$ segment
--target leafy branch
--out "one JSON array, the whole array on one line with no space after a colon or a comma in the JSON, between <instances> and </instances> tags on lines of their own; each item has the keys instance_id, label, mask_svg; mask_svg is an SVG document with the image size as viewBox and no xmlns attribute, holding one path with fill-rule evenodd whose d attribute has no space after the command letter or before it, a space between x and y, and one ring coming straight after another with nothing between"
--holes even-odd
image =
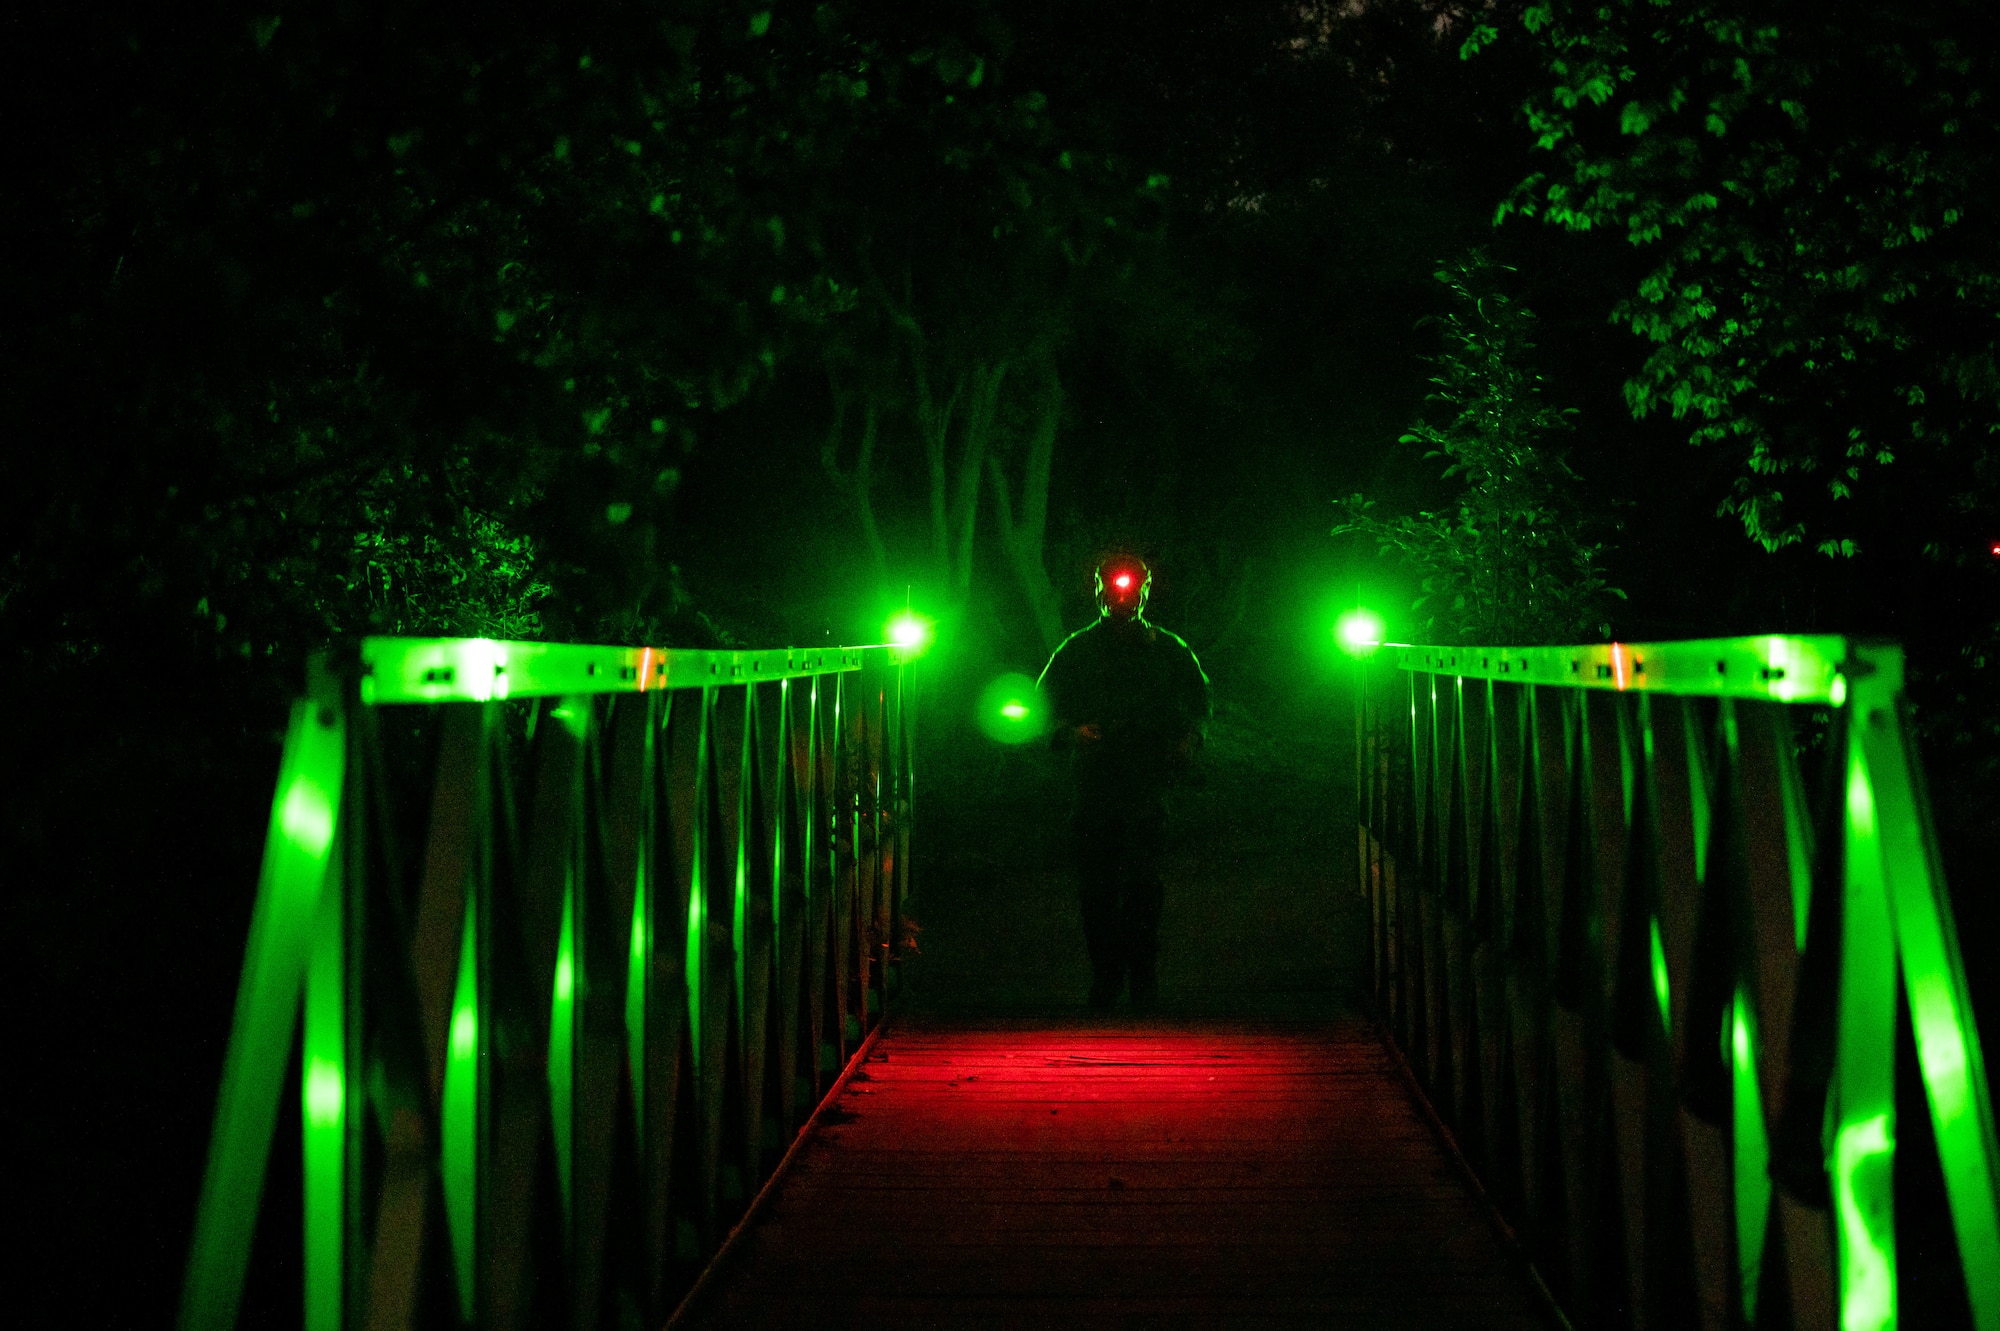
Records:
<instances>
[{"instance_id":1,"label":"leafy branch","mask_svg":"<svg viewBox=\"0 0 2000 1331\"><path fill-rule=\"evenodd\" d=\"M1421 631L1432 640L1516 644L1574 641L1591 633L1607 636L1606 603L1625 594L1608 583L1600 565L1604 546L1584 540L1578 480L1558 448L1574 413L1547 403L1534 365L1533 315L1504 292L1498 275L1510 271L1477 251L1434 274L1453 296L1449 310L1438 319L1445 347L1432 361L1430 412L1398 440L1425 447L1425 458L1444 460L1443 477L1463 483L1455 505L1387 519L1376 514L1374 502L1358 492L1339 502L1344 516L1332 533L1362 535L1422 574Z\"/></svg>"}]
</instances>

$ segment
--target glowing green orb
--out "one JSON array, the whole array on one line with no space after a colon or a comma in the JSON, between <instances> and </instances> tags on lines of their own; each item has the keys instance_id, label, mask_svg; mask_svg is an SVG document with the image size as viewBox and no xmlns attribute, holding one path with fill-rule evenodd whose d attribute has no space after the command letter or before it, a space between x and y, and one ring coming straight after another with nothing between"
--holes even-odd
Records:
<instances>
[{"instance_id":1,"label":"glowing green orb","mask_svg":"<svg viewBox=\"0 0 2000 1331\"><path fill-rule=\"evenodd\" d=\"M977 719L981 729L988 737L1002 743L1016 744L1030 741L1047 734L1046 707L1032 678L1024 674L1010 673L994 680L983 690L977 708Z\"/></svg>"},{"instance_id":2,"label":"glowing green orb","mask_svg":"<svg viewBox=\"0 0 2000 1331\"><path fill-rule=\"evenodd\" d=\"M1358 607L1341 615L1334 628L1334 634L1344 652L1354 657L1366 657L1380 647L1384 636L1384 625L1380 616L1368 609Z\"/></svg>"},{"instance_id":3,"label":"glowing green orb","mask_svg":"<svg viewBox=\"0 0 2000 1331\"><path fill-rule=\"evenodd\" d=\"M886 628L886 635L891 643L912 653L921 652L932 642L933 632L931 621L910 611L906 611L899 614L889 622Z\"/></svg>"}]
</instances>

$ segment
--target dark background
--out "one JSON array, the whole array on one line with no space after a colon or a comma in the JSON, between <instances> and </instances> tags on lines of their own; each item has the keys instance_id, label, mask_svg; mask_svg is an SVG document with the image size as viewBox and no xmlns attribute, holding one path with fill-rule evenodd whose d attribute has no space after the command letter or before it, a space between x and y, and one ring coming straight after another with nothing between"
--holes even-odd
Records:
<instances>
[{"instance_id":1,"label":"dark background","mask_svg":"<svg viewBox=\"0 0 2000 1331\"><path fill-rule=\"evenodd\" d=\"M938 396L1008 366L986 443L1017 495L1036 428L1055 430L1042 563L1066 629L1088 621L1094 559L1127 548L1153 561L1155 617L1190 640L1216 684L1219 770L1293 780L1316 764L1297 718L1346 715L1331 619L1359 597L1416 638L1424 573L1334 528L1339 497L1365 492L1385 514L1451 509L1459 486L1400 436L1423 414L1448 295L1433 273L1481 248L1538 322L1530 363L1549 402L1576 412L1560 447L1576 477L1569 519L1602 545L1610 633L1627 641L1777 631L1888 634L1907 644L1945 855L1984 1012L1991 1014L1999 610L1992 445L1944 410L1828 508L1824 471L1762 476L1728 443L1690 447L1691 421L1627 405L1653 344L1613 318L1662 256L1609 223L1581 231L1495 211L1552 162L1528 118L1552 103L1551 48L1512 4L988 3L914 21L900 5L381 5L320 2L263 6L23 5L2 19L12 124L0 484L0 679L14 703L0 735L0 871L12 941L21 1265L72 1325L160 1325L179 1279L286 707L310 651L360 632L463 633L702 646L874 641L904 601L937 618L924 760L952 791L1010 771L966 724L977 688L1001 670L1038 670L1049 644L996 532L989 481L959 566L935 556L918 369ZM1913 345L1958 368L1960 417L1992 420L1991 335L1975 316L2000 273L1990 208L1957 198L1997 139L1988 98L1937 189L1970 219L1909 261L1978 296L1922 323ZM1897 42L1964 44L1976 6L1911 4L1770 13L1859 68ZM1747 479L1804 504L1805 539L1771 551L1720 507ZM1779 370L1763 407L1837 442L1828 393ZM871 499L883 556L869 551L853 499L860 419L878 416ZM1808 163L1843 152L1848 88L1785 151ZM1892 108L1992 80L1984 64L1867 96ZM1706 76L1677 39L1633 57L1635 83ZM1853 384L1931 382L1896 354L1855 362ZM1905 146L1929 144L1935 125L1913 110L1869 129ZM1571 140L1615 159L1618 102ZM1870 238L1824 233L1829 265ZM1814 548L1859 533L1852 556Z\"/></svg>"}]
</instances>

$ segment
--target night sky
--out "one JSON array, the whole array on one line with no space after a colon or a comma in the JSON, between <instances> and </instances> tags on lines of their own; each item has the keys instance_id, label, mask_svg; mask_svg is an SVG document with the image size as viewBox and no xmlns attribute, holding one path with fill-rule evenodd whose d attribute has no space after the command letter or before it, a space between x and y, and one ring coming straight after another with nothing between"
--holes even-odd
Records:
<instances>
[{"instance_id":1,"label":"night sky","mask_svg":"<svg viewBox=\"0 0 2000 1331\"><path fill-rule=\"evenodd\" d=\"M1090 618L1092 567L1108 551L1142 554L1156 570L1153 612L1202 656L1239 766L1314 697L1341 716L1333 616L1362 601L1403 641L1641 641L1765 632L1878 634L1901 640L1975 991L1993 1022L2000 820L2000 212L2000 63L1969 0L1542 3L983 0L975 5L694 3L403 5L277 1L260 6L17 4L0 21L11 122L0 495L0 672L15 703L0 736L0 884L21 966L12 983L24 1268L75 1273L54 1303L71 1326L157 1326L177 1282L283 720L310 652L368 632L724 647L871 642L906 603L936 620L928 760L945 772L996 771L967 721L978 690L1001 671L1036 672L1059 637Z\"/></svg>"}]
</instances>

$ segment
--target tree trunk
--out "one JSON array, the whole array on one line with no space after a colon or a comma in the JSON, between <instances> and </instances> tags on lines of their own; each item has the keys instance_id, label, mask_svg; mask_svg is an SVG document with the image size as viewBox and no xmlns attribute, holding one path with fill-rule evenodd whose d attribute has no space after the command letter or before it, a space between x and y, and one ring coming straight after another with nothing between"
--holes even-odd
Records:
<instances>
[{"instance_id":1,"label":"tree trunk","mask_svg":"<svg viewBox=\"0 0 2000 1331\"><path fill-rule=\"evenodd\" d=\"M941 404L936 402L930 381L927 351L919 334L912 325L912 358L917 395L916 412L927 464L933 562L944 587L952 585L952 530L948 460L951 425L964 384L962 379L953 385L952 394Z\"/></svg>"},{"instance_id":2,"label":"tree trunk","mask_svg":"<svg viewBox=\"0 0 2000 1331\"><path fill-rule=\"evenodd\" d=\"M874 399L864 397L862 437L852 471L843 471L839 462L850 395L834 386L834 418L821 449L822 468L829 480L848 500L853 508L878 586L886 588L889 580L887 551L872 506L872 466L878 430L878 407Z\"/></svg>"},{"instance_id":3,"label":"tree trunk","mask_svg":"<svg viewBox=\"0 0 2000 1331\"><path fill-rule=\"evenodd\" d=\"M1045 547L1049 484L1062 403L1062 387L1052 363L1044 363L1038 408L1025 453L1018 523L1000 458L989 458L989 467L996 498L996 515L1001 542L1045 650L1051 653L1063 638L1058 599L1046 568Z\"/></svg>"},{"instance_id":4,"label":"tree trunk","mask_svg":"<svg viewBox=\"0 0 2000 1331\"><path fill-rule=\"evenodd\" d=\"M878 585L886 587L889 579L887 551L872 509L872 464L878 428L878 413L876 404L871 400L864 405L863 433L853 476L853 501Z\"/></svg>"},{"instance_id":5,"label":"tree trunk","mask_svg":"<svg viewBox=\"0 0 2000 1331\"><path fill-rule=\"evenodd\" d=\"M1008 369L1004 362L996 366L976 365L966 374L971 392L970 404L961 433L961 450L950 503L950 539L949 586L955 604L961 605L969 598L977 522L978 504L988 447L997 414L999 395Z\"/></svg>"}]
</instances>

